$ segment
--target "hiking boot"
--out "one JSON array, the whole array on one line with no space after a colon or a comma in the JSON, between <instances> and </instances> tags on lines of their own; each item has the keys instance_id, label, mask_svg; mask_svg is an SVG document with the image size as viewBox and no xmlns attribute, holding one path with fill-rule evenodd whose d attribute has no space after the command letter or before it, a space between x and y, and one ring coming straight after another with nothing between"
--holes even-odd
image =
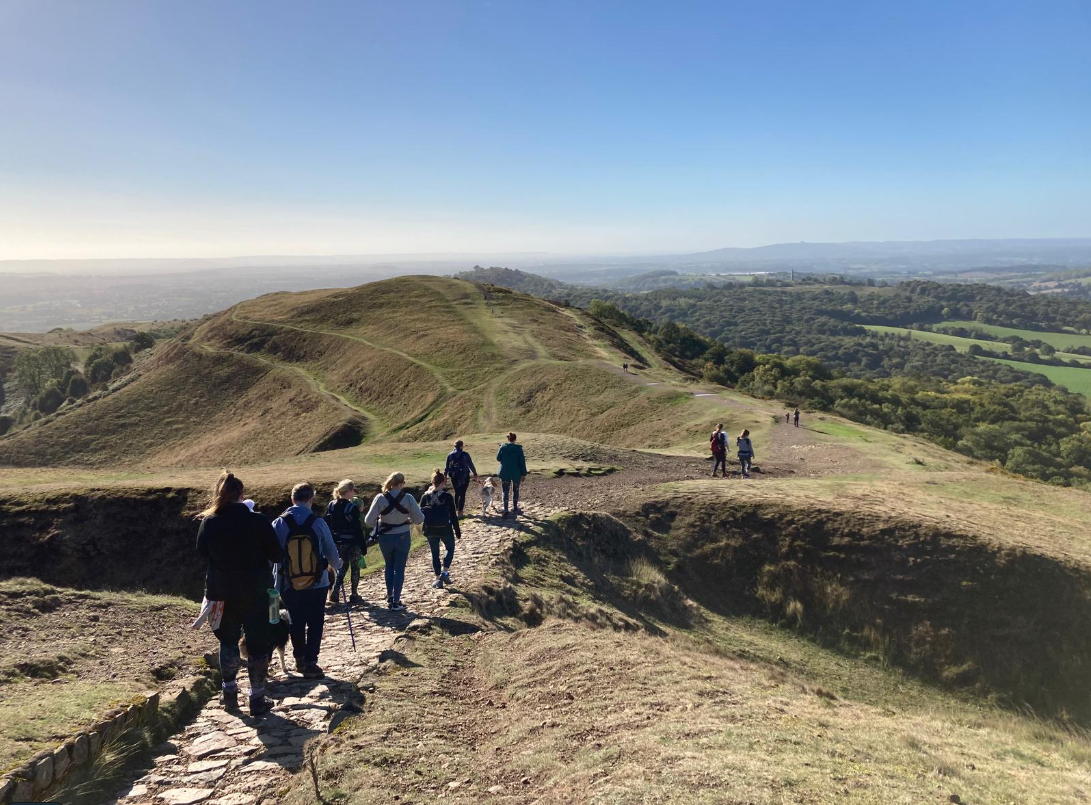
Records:
<instances>
[{"instance_id":1,"label":"hiking boot","mask_svg":"<svg viewBox=\"0 0 1091 805\"><path fill-rule=\"evenodd\" d=\"M301 674L303 674L307 668L308 664L301 655L294 658L295 662L296 671Z\"/></svg>"},{"instance_id":2,"label":"hiking boot","mask_svg":"<svg viewBox=\"0 0 1091 805\"><path fill-rule=\"evenodd\" d=\"M403 611L407 609L406 605L400 602L394 602L389 605L389 609L392 611Z\"/></svg>"},{"instance_id":3,"label":"hiking boot","mask_svg":"<svg viewBox=\"0 0 1091 805\"><path fill-rule=\"evenodd\" d=\"M263 694L255 697L251 696L249 699L249 709L251 717L259 717L263 716L271 711L274 705L274 701Z\"/></svg>"},{"instance_id":4,"label":"hiking boot","mask_svg":"<svg viewBox=\"0 0 1091 805\"><path fill-rule=\"evenodd\" d=\"M309 663L303 672L303 676L308 679L319 679L324 678L325 675L323 669L316 663Z\"/></svg>"},{"instance_id":5,"label":"hiking boot","mask_svg":"<svg viewBox=\"0 0 1091 805\"><path fill-rule=\"evenodd\" d=\"M440 581L444 584L451 584L451 579L448 571L444 571L439 577Z\"/></svg>"},{"instance_id":6,"label":"hiking boot","mask_svg":"<svg viewBox=\"0 0 1091 805\"><path fill-rule=\"evenodd\" d=\"M504 510L501 515L501 519L509 519L509 512L506 510Z\"/></svg>"},{"instance_id":7,"label":"hiking boot","mask_svg":"<svg viewBox=\"0 0 1091 805\"><path fill-rule=\"evenodd\" d=\"M443 581L442 576L436 576L436 577L432 585L431 585L433 589L441 589L443 586Z\"/></svg>"},{"instance_id":8,"label":"hiking boot","mask_svg":"<svg viewBox=\"0 0 1091 805\"><path fill-rule=\"evenodd\" d=\"M349 599L350 603L358 604L363 603L363 598L359 595L357 593L353 593Z\"/></svg>"},{"instance_id":9,"label":"hiking boot","mask_svg":"<svg viewBox=\"0 0 1091 805\"><path fill-rule=\"evenodd\" d=\"M237 688L229 690L223 688L221 691L220 701L225 710L231 711L235 711L239 709L238 694Z\"/></svg>"}]
</instances>

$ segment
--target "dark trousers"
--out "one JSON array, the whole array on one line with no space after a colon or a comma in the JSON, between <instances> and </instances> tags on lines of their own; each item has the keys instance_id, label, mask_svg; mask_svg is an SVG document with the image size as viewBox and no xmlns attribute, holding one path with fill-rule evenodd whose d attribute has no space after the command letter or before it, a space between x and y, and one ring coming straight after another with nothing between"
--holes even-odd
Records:
<instances>
[{"instance_id":1,"label":"dark trousers","mask_svg":"<svg viewBox=\"0 0 1091 805\"><path fill-rule=\"evenodd\" d=\"M328 592L327 587L313 587L302 590L287 589L283 594L283 599L291 617L290 634L294 657L298 660L302 658L306 664L317 663L324 626L326 596Z\"/></svg>"},{"instance_id":2,"label":"dark trousers","mask_svg":"<svg viewBox=\"0 0 1091 805\"><path fill-rule=\"evenodd\" d=\"M518 508L519 499L520 479L508 480L501 480L503 494L503 505L504 511L508 511L509 501L509 487L511 491L512 503L513 508Z\"/></svg>"},{"instance_id":3,"label":"dark trousers","mask_svg":"<svg viewBox=\"0 0 1091 805\"><path fill-rule=\"evenodd\" d=\"M408 532L397 536L379 535L379 546L385 561L384 574L388 600L394 603L399 603L405 576L405 570L411 546L411 538Z\"/></svg>"},{"instance_id":4,"label":"dark trousers","mask_svg":"<svg viewBox=\"0 0 1091 805\"><path fill-rule=\"evenodd\" d=\"M245 599L226 599L220 625L214 632L219 642L219 657L222 681L225 689L234 689L241 662L239 642L244 632L247 640L248 661L247 666L252 695L260 694L264 687L271 655L270 626L268 622L268 609L264 591L259 591L253 596L249 596Z\"/></svg>"},{"instance_id":5,"label":"dark trousers","mask_svg":"<svg viewBox=\"0 0 1091 805\"><path fill-rule=\"evenodd\" d=\"M739 458L741 469L742 476L749 476L751 465L752 455L748 454L739 454L738 458Z\"/></svg>"},{"instance_id":6,"label":"dark trousers","mask_svg":"<svg viewBox=\"0 0 1091 805\"><path fill-rule=\"evenodd\" d=\"M717 468L721 470L723 475L726 476L726 453L714 453L714 465L713 476L716 476Z\"/></svg>"},{"instance_id":7,"label":"dark trousers","mask_svg":"<svg viewBox=\"0 0 1091 805\"><path fill-rule=\"evenodd\" d=\"M354 542L335 542L338 554L342 561L342 565L330 590L330 601L339 601L346 574L350 575L352 595L357 595L359 586L360 574L359 560L363 554L359 546Z\"/></svg>"},{"instance_id":8,"label":"dark trousers","mask_svg":"<svg viewBox=\"0 0 1091 805\"><path fill-rule=\"evenodd\" d=\"M450 569L455 549L455 536L452 529L448 529L446 533L432 534L426 534L427 539L431 550L433 570L436 575L440 575L441 569L439 546L441 542L446 549L442 564L442 571L444 572Z\"/></svg>"},{"instance_id":9,"label":"dark trousers","mask_svg":"<svg viewBox=\"0 0 1091 805\"><path fill-rule=\"evenodd\" d=\"M465 508L466 496L469 484L469 479L464 483L454 485L454 493L456 510L461 514Z\"/></svg>"}]
</instances>

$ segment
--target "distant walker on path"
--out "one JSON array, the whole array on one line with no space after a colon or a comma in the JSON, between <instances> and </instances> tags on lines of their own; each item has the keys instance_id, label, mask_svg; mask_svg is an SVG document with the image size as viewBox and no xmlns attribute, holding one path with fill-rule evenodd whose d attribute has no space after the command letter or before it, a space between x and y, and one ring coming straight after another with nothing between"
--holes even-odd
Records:
<instances>
[{"instance_id":1,"label":"distant walker on path","mask_svg":"<svg viewBox=\"0 0 1091 805\"><path fill-rule=\"evenodd\" d=\"M503 492L503 509L502 518L507 519L509 515L509 490L512 494L512 514L517 515L523 513L519 507L520 485L526 480L527 470L524 453L522 446L516 443L517 435L510 431L507 435L507 443L501 445L496 458L500 464L498 473L500 478Z\"/></svg>"},{"instance_id":2,"label":"distant walker on path","mask_svg":"<svg viewBox=\"0 0 1091 805\"><path fill-rule=\"evenodd\" d=\"M753 448L748 429L744 429L736 441L742 477L746 478L750 478L750 471L754 454Z\"/></svg>"},{"instance_id":3,"label":"distant walker on path","mask_svg":"<svg viewBox=\"0 0 1091 805\"><path fill-rule=\"evenodd\" d=\"M726 478L726 471L727 435L721 422L713 432L710 438L710 449L714 458L714 466L712 477L716 477L717 469L721 470L722 477Z\"/></svg>"},{"instance_id":4,"label":"distant walker on path","mask_svg":"<svg viewBox=\"0 0 1091 805\"><path fill-rule=\"evenodd\" d=\"M454 492L454 501L458 516L462 516L464 512L467 491L471 478L476 481L479 476L469 453L464 450L464 442L460 439L454 443L454 449L447 455L444 473Z\"/></svg>"},{"instance_id":5,"label":"distant walker on path","mask_svg":"<svg viewBox=\"0 0 1091 805\"><path fill-rule=\"evenodd\" d=\"M794 412L793 416L794 422L795 427L799 427L800 413L797 407Z\"/></svg>"}]
</instances>

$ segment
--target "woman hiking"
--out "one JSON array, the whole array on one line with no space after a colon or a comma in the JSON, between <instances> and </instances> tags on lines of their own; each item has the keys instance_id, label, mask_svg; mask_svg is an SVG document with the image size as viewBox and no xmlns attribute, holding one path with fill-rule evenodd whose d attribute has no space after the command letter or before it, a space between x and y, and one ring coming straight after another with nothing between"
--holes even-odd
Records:
<instances>
[{"instance_id":1,"label":"woman hiking","mask_svg":"<svg viewBox=\"0 0 1091 805\"><path fill-rule=\"evenodd\" d=\"M275 532L266 518L252 512L244 503L243 482L226 469L216 482L211 503L202 513L196 544L197 552L206 562L205 600L214 604L210 612L215 613L222 601L222 615L211 614L209 620L219 644L219 660L222 683L221 702L226 710L238 710L237 676L240 666L239 642L244 630L248 646L249 709L252 716L260 716L270 711L274 703L263 694L273 647L268 616L268 591L273 585L270 563L280 562L282 551Z\"/></svg>"},{"instance_id":2,"label":"woman hiking","mask_svg":"<svg viewBox=\"0 0 1091 805\"><path fill-rule=\"evenodd\" d=\"M403 473L395 472L388 477L383 486L383 491L374 498L365 518L365 524L373 530L385 561L385 578L388 608L393 611L401 611L407 608L401 601L405 570L411 544L411 524L422 524L425 518L413 496L404 489L405 478Z\"/></svg>"},{"instance_id":3,"label":"woman hiking","mask_svg":"<svg viewBox=\"0 0 1091 805\"><path fill-rule=\"evenodd\" d=\"M433 474L430 487L422 497L420 506L425 518L424 523L424 532L431 550L433 570L436 577L432 588L440 588L451 582L449 573L455 549L455 540L462 537L454 498L446 488L447 477L437 468ZM446 549L441 567L439 549L441 540Z\"/></svg>"},{"instance_id":4,"label":"woman hiking","mask_svg":"<svg viewBox=\"0 0 1091 805\"><path fill-rule=\"evenodd\" d=\"M726 456L727 452L728 438L722 423L719 423L710 438L710 448L714 458L714 466L712 477L716 477L717 469L720 469L722 477L726 478Z\"/></svg>"},{"instance_id":5,"label":"woman hiking","mask_svg":"<svg viewBox=\"0 0 1091 805\"><path fill-rule=\"evenodd\" d=\"M461 439L454 442L454 449L447 456L444 470L447 480L453 489L456 509L459 517L463 516L467 491L471 478L476 481L478 474L469 453L464 450L464 443Z\"/></svg>"},{"instance_id":6,"label":"woman hiking","mask_svg":"<svg viewBox=\"0 0 1091 805\"><path fill-rule=\"evenodd\" d=\"M509 515L509 488L512 493L512 515L522 514L519 504L520 484L525 481L527 473L525 458L522 446L516 443L517 435L511 431L507 435L507 443L501 445L498 451L497 460L500 464L498 473L501 480L503 492L503 508L502 519L507 519Z\"/></svg>"},{"instance_id":7,"label":"woman hiking","mask_svg":"<svg viewBox=\"0 0 1091 805\"><path fill-rule=\"evenodd\" d=\"M750 470L754 454L752 443L749 437L749 433L748 429L744 429L736 440L737 447L742 477L746 478L750 478Z\"/></svg>"},{"instance_id":8,"label":"woman hiking","mask_svg":"<svg viewBox=\"0 0 1091 805\"><path fill-rule=\"evenodd\" d=\"M333 497L328 505L324 518L333 536L337 552L343 563L330 592L329 602L335 603L340 599L346 574L350 572L352 594L348 600L352 603L361 603L363 599L358 594L360 575L360 560L366 552L366 542L359 510L355 502L356 486L352 480L344 479L333 489Z\"/></svg>"}]
</instances>

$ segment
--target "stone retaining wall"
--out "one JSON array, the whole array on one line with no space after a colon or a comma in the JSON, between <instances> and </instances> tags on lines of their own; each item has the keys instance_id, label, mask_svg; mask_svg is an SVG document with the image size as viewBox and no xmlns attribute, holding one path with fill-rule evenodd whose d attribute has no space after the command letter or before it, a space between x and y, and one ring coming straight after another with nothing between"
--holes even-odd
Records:
<instances>
[{"instance_id":1,"label":"stone retaining wall","mask_svg":"<svg viewBox=\"0 0 1091 805\"><path fill-rule=\"evenodd\" d=\"M90 728L76 734L56 748L38 753L19 768L0 779L0 805L16 802L39 802L48 797L49 792L71 772L92 762L100 756L104 748L135 727L159 725L162 720L179 718L185 715L185 711L199 707L212 687L204 677L184 682L163 696L164 709L160 709L160 692L150 692L144 695L142 701L112 710Z\"/></svg>"}]
</instances>

